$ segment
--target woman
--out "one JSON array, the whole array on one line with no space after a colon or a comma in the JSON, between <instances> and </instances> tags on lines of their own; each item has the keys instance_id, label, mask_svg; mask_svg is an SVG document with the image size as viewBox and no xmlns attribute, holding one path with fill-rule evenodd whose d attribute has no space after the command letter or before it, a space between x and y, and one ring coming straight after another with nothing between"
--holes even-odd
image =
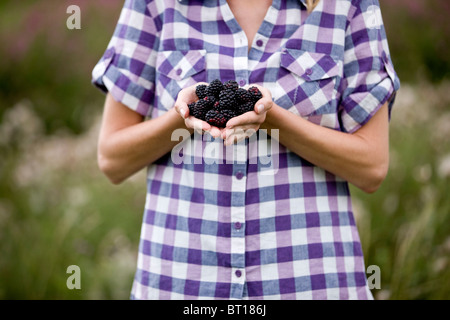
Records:
<instances>
[{"instance_id":1,"label":"woman","mask_svg":"<svg viewBox=\"0 0 450 320\"><path fill-rule=\"evenodd\" d=\"M388 126L390 107L400 84L391 63L378 0L249 0L245 1L233 0L127 0L113 37L104 55L93 71L93 82L101 89L108 92L99 140L98 165L113 183L119 183L144 167L148 167L148 184L137 268L131 298L137 299L373 299L367 284L361 245L352 212L348 182L367 192L374 192L380 185L388 170ZM196 100L195 87L200 83L208 83L215 79L236 81L242 86L257 85L263 95L252 111L230 120L224 129L214 127L189 115L188 104ZM277 164L268 171L256 147L262 142L276 147L270 156ZM190 147L182 148L182 161L174 162L173 149L191 143ZM187 133L181 143L177 129ZM225 160L229 147L235 156ZM219 150L219 155L206 152L212 149ZM199 137L198 131L208 132Z\"/></svg>"}]
</instances>

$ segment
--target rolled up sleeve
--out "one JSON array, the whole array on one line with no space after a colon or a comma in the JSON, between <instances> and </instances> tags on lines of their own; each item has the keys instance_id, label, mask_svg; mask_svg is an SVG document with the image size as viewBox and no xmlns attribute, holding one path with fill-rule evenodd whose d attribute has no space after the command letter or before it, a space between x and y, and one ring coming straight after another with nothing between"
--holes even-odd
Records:
<instances>
[{"instance_id":1,"label":"rolled up sleeve","mask_svg":"<svg viewBox=\"0 0 450 320\"><path fill-rule=\"evenodd\" d=\"M400 87L400 82L392 63L378 0L363 0L354 2L353 13L348 25L346 32L344 60L344 75L341 101L339 111L340 126L343 131L351 133L356 131L362 126L387 102L389 103L389 116L393 105L395 95Z\"/></svg>"},{"instance_id":2,"label":"rolled up sleeve","mask_svg":"<svg viewBox=\"0 0 450 320\"><path fill-rule=\"evenodd\" d=\"M142 0L126 0L114 33L103 55L92 71L92 83L103 92L108 92L118 101L145 117L150 116L153 106L155 83L155 70L158 41L158 28L149 10L150 1Z\"/></svg>"}]
</instances>

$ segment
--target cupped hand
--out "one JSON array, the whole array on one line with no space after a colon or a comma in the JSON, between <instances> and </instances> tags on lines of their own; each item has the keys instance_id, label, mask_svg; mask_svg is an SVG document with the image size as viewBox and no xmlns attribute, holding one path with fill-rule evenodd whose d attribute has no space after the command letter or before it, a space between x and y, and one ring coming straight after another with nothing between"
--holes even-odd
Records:
<instances>
[{"instance_id":1,"label":"cupped hand","mask_svg":"<svg viewBox=\"0 0 450 320\"><path fill-rule=\"evenodd\" d=\"M184 119L186 127L190 129L193 129L200 133L209 132L212 136L216 138L221 136L223 130L209 124L205 121L194 117L189 114L188 104L195 102L198 98L195 91L197 86L203 84L208 85L208 83L201 82L183 89L179 92L174 108L179 115Z\"/></svg>"},{"instance_id":2,"label":"cupped hand","mask_svg":"<svg viewBox=\"0 0 450 320\"><path fill-rule=\"evenodd\" d=\"M254 111L247 112L239 116L233 118L228 121L225 129L221 130L221 136L225 145L230 145L242 141L242 140L251 136L257 131L265 120L267 111L269 111L273 104L271 92L267 88L254 84L246 86L246 88L253 86L258 88L262 94L262 98L255 103Z\"/></svg>"}]
</instances>

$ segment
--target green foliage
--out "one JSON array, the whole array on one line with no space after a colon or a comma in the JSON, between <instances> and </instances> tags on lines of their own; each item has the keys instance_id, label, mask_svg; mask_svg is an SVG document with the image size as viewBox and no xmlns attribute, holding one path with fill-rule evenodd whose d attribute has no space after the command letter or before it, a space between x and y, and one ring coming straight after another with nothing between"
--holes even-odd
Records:
<instances>
[{"instance_id":1,"label":"green foliage","mask_svg":"<svg viewBox=\"0 0 450 320\"><path fill-rule=\"evenodd\" d=\"M449 78L450 74L450 47L448 44L450 41L450 26L448 23L448 17L450 13L450 3L446 0L429 0L425 1L421 0L380 0L384 20L389 43L395 67L402 81L411 82L419 82L424 80L428 80L437 83Z\"/></svg>"},{"instance_id":2,"label":"green foliage","mask_svg":"<svg viewBox=\"0 0 450 320\"><path fill-rule=\"evenodd\" d=\"M92 121L89 130L80 135L58 133L49 138L43 134L43 124L29 103L22 102L6 113L1 131L0 151L8 156L0 161L0 238L2 257L0 261L0 299L128 299L135 270L140 228L145 197L145 176L139 175L119 187L112 186L100 173L96 165L96 152L95 145L98 132L99 115ZM81 290L69 290L66 286L66 268L71 265L78 265L81 270ZM12 149L11 139L17 136L21 139Z\"/></svg>"},{"instance_id":3,"label":"green foliage","mask_svg":"<svg viewBox=\"0 0 450 320\"><path fill-rule=\"evenodd\" d=\"M367 265L378 265L381 269L381 290L372 292L379 298L400 299L447 299L450 295L449 279L450 275L450 199L447 194L450 187L450 144L448 140L450 129L448 125L450 118L450 100L447 95L448 84L444 84L436 88L429 85L404 86L399 94L397 104L394 108L391 124L391 158L390 171L381 188L374 194L367 195L352 187L355 198L355 208Z\"/></svg>"},{"instance_id":4,"label":"green foliage","mask_svg":"<svg viewBox=\"0 0 450 320\"><path fill-rule=\"evenodd\" d=\"M62 128L79 134L86 129L82 125L81 119L85 113L101 110L104 98L90 83L92 69L103 53L113 33L123 2L118 0L104 1L95 1L79 0L68 3L45 0L23 2L9 1L1 3L4 8L0 11L0 41L10 45L0 47L0 120L5 110L23 99L30 99L36 111L44 122L45 132L51 134ZM78 5L81 10L82 30L69 30L66 26L66 21L69 16L66 12L67 7L72 4ZM89 106L95 109L87 109L87 105L92 102L96 102Z\"/></svg>"}]
</instances>

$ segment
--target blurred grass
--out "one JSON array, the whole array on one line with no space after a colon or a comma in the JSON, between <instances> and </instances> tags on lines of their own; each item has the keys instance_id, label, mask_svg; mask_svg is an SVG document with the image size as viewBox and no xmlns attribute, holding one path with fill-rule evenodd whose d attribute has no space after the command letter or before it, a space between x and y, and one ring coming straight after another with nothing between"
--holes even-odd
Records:
<instances>
[{"instance_id":1,"label":"blurred grass","mask_svg":"<svg viewBox=\"0 0 450 320\"><path fill-rule=\"evenodd\" d=\"M367 195L352 187L357 218L367 265L375 264L381 267L382 279L381 291L373 290L376 297L386 299L449 299L450 292L450 199L447 194L450 189L450 144L448 139L450 132L450 99L447 93L450 84L444 83L439 86L426 85L414 86L404 85L398 95L391 120L390 137L391 156L390 171L382 186L375 194Z\"/></svg>"},{"instance_id":2,"label":"blurred grass","mask_svg":"<svg viewBox=\"0 0 450 320\"><path fill-rule=\"evenodd\" d=\"M121 299L128 298L135 269L137 246L145 196L145 178L140 174L119 187L113 186L100 174L96 166L95 145L98 128L98 119L86 133L79 135L61 133L49 138L39 133L39 125L32 125L36 130L24 132L24 125L40 121L29 103L22 102L4 117L8 120L23 119L15 123L11 121L1 127L2 135L8 137L8 133L22 136L17 150L8 150L9 156L1 162L0 237L2 257L0 261L0 298L19 299ZM73 263L81 268L81 290L68 290L66 286L66 268ZM2 152L9 146L2 144Z\"/></svg>"},{"instance_id":3,"label":"blurred grass","mask_svg":"<svg viewBox=\"0 0 450 320\"><path fill-rule=\"evenodd\" d=\"M141 173L119 186L113 186L100 174L96 164L96 144L99 122L104 96L90 85L90 73L106 46L114 29L123 1L116 0L24 1L0 1L0 41L9 45L0 47L0 120L0 299L128 299L136 264L140 229L145 196L145 172ZM447 194L450 189L450 86L449 81L450 31L442 22L448 12L448 3L441 0L431 0L427 3L415 0L381 0L394 62L403 84L393 111L391 122L391 163L389 175L376 194L367 195L352 187L356 215L367 265L378 265L381 270L381 290L372 290L377 299L448 299L450 295L450 199ZM66 30L66 9L69 4L78 4L82 11L82 30ZM68 290L66 268L73 263L81 268L81 290Z\"/></svg>"}]
</instances>

